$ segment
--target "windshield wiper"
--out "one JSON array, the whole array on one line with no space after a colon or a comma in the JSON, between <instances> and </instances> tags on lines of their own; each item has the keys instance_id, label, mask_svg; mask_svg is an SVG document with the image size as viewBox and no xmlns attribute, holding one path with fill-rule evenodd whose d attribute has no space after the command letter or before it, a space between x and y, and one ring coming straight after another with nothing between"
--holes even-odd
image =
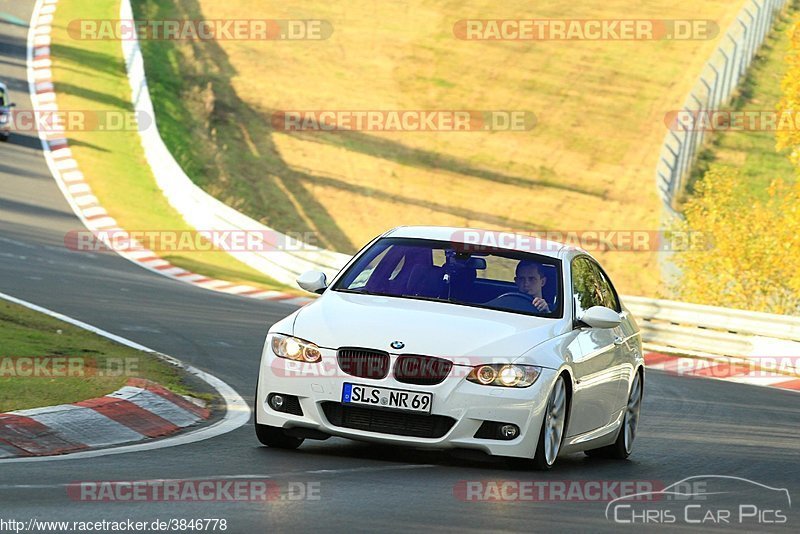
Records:
<instances>
[{"instance_id":1,"label":"windshield wiper","mask_svg":"<svg viewBox=\"0 0 800 534\"><path fill-rule=\"evenodd\" d=\"M395 296L390 294L369 291L365 290L351 289L339 289L335 291L338 291L348 293L356 294L360 294L376 296Z\"/></svg>"}]
</instances>

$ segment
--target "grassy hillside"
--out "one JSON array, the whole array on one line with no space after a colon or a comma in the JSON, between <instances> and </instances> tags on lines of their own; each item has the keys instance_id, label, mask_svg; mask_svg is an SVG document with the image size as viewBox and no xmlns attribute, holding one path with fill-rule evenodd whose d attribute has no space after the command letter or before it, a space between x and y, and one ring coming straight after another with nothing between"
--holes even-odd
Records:
<instances>
[{"instance_id":1,"label":"grassy hillside","mask_svg":"<svg viewBox=\"0 0 800 534\"><path fill-rule=\"evenodd\" d=\"M660 208L654 189L654 166L665 131L663 114L681 104L716 41L476 42L454 39L453 22L466 18L598 18L713 19L724 30L741 7L742 1L585 1L566 10L561 2L441 2L420 0L398 3L308 1L298 5L262 0L143 0L134 4L138 18L220 18L325 19L333 25L333 37L320 42L232 41L205 42L147 41L143 49L161 131L179 161L198 184L229 204L281 230L317 232L320 244L350 253L375 234L398 224L448 224L523 230L657 230ZM510 109L532 111L539 117L535 129L526 132L392 133L354 132L288 134L272 130L269 119L274 111L288 109ZM659 279L654 253L607 253L599 254L624 292L655 294Z\"/></svg>"}]
</instances>

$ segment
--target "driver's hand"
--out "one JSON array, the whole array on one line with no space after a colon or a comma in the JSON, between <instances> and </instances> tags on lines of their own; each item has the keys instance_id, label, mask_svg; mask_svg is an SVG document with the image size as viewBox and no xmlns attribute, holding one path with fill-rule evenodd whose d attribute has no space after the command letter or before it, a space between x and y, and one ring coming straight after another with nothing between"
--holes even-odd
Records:
<instances>
[{"instance_id":1,"label":"driver's hand","mask_svg":"<svg viewBox=\"0 0 800 534\"><path fill-rule=\"evenodd\" d=\"M533 305L538 311L548 313L551 312L547 303L544 299L540 297L535 297L532 302Z\"/></svg>"}]
</instances>

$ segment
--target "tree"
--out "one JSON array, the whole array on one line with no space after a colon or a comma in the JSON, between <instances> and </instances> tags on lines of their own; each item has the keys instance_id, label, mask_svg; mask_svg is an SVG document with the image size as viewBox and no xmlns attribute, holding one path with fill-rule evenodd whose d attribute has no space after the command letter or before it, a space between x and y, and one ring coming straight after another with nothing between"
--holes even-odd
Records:
<instances>
[{"instance_id":1,"label":"tree","mask_svg":"<svg viewBox=\"0 0 800 534\"><path fill-rule=\"evenodd\" d=\"M786 114L793 116L800 111L800 21L794 23L791 29L791 45L786 57L788 65L787 71L781 82L781 88L782 96L777 106L778 116ZM800 169L800 127L776 131L776 149L780 151L787 148L792 148L789 158L795 167Z\"/></svg>"},{"instance_id":2,"label":"tree","mask_svg":"<svg viewBox=\"0 0 800 534\"><path fill-rule=\"evenodd\" d=\"M783 314L798 314L800 309L800 183L789 185L778 179L770 184L767 200L759 200L742 181L739 171L725 166L713 166L696 187L695 195L686 203L684 211L685 220L676 223L675 230L683 232L701 232L710 247L702 250L693 249L675 252L675 263L682 272L674 289L681 300L706 304Z\"/></svg>"}]
</instances>

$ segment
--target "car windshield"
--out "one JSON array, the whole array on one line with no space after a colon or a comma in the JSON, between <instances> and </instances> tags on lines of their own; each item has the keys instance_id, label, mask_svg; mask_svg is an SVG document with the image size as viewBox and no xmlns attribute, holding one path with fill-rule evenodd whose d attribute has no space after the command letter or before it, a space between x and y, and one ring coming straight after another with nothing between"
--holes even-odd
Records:
<instances>
[{"instance_id":1,"label":"car windshield","mask_svg":"<svg viewBox=\"0 0 800 534\"><path fill-rule=\"evenodd\" d=\"M437 301L551 318L562 317L561 288L561 264L559 260L537 254L439 241L402 238L383 238L374 243L350 266L333 287L334 291Z\"/></svg>"}]
</instances>

